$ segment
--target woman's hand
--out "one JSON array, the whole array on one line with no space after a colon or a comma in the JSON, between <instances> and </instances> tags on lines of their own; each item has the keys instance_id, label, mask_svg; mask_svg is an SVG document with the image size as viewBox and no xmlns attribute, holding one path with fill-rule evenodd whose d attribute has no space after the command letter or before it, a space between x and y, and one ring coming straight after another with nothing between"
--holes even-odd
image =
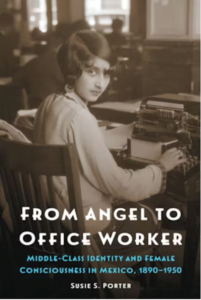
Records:
<instances>
[{"instance_id":1,"label":"woman's hand","mask_svg":"<svg viewBox=\"0 0 201 300\"><path fill-rule=\"evenodd\" d=\"M186 158L183 158L183 154L182 151L178 150L175 148L171 148L162 154L161 158L159 160L164 166L166 168L167 172L171 170L181 163L185 163L186 162Z\"/></svg>"}]
</instances>

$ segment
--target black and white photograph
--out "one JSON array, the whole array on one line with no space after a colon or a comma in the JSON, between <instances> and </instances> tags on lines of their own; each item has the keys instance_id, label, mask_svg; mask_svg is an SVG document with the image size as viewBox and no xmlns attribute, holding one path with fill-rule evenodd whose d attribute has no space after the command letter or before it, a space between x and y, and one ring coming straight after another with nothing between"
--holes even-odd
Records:
<instances>
[{"instance_id":1,"label":"black and white photograph","mask_svg":"<svg viewBox=\"0 0 201 300\"><path fill-rule=\"evenodd\" d=\"M0 0L0 299L200 299L200 0Z\"/></svg>"}]
</instances>

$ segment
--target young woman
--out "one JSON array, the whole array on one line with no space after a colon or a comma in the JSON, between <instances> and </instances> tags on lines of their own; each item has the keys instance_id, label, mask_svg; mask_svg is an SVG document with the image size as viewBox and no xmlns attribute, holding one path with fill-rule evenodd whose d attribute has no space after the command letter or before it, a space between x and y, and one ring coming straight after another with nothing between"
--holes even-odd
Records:
<instances>
[{"instance_id":1,"label":"young woman","mask_svg":"<svg viewBox=\"0 0 201 300\"><path fill-rule=\"evenodd\" d=\"M150 165L143 169L135 171L131 170L126 170L118 167L106 145L102 134L98 126L97 121L89 111L87 107L88 102L95 102L106 89L110 81L110 75L116 63L116 57L104 36L94 31L85 30L73 34L61 47L58 54L58 61L65 80L64 89L63 93L51 95L45 99L39 108L37 114L34 127L34 142L42 144L62 144L75 143L77 149L79 160L79 170L84 213L86 214L91 206L98 218L99 209L105 210L111 207L112 200L116 198L131 201L129 206L137 206L134 202L139 201L164 191L166 183L166 172L185 161L180 151L174 148L164 153L156 164ZM92 221L86 221L86 229L93 234L108 228L115 230L110 221ZM55 178L55 188L60 198L64 203L68 201L68 193L65 181L60 177ZM144 230L151 231L150 225L147 221L147 226Z\"/></svg>"}]
</instances>

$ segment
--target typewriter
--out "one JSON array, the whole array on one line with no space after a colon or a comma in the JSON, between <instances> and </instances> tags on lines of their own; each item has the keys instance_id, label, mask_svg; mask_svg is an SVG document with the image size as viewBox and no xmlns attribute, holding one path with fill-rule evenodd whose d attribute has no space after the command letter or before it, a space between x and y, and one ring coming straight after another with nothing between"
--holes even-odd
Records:
<instances>
[{"instance_id":1,"label":"typewriter","mask_svg":"<svg viewBox=\"0 0 201 300\"><path fill-rule=\"evenodd\" d=\"M178 194L184 196L189 196L198 193L200 189L200 182L199 175L200 165L199 158L200 160L199 146L200 138L199 97L195 97L194 101L186 96L178 95L166 94L164 95L148 97L142 101L139 114L139 120L134 125L133 134L128 140L128 152L129 156L138 159L147 164L158 160L162 154L164 152L168 149L175 147L181 150L187 158L187 162L180 165L168 173L167 192L173 194ZM197 115L187 111L188 107L192 110L193 104L197 107L194 111Z\"/></svg>"}]
</instances>

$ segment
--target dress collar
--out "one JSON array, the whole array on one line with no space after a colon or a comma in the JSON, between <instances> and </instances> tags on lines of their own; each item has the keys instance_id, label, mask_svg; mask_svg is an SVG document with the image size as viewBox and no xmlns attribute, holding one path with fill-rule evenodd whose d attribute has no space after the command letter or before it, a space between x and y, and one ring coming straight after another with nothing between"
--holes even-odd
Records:
<instances>
[{"instance_id":1,"label":"dress collar","mask_svg":"<svg viewBox=\"0 0 201 300\"><path fill-rule=\"evenodd\" d=\"M80 105L84 108L88 110L88 107L87 106L81 99L74 91L68 91L65 95L66 97L70 99L75 101L76 103Z\"/></svg>"}]
</instances>

